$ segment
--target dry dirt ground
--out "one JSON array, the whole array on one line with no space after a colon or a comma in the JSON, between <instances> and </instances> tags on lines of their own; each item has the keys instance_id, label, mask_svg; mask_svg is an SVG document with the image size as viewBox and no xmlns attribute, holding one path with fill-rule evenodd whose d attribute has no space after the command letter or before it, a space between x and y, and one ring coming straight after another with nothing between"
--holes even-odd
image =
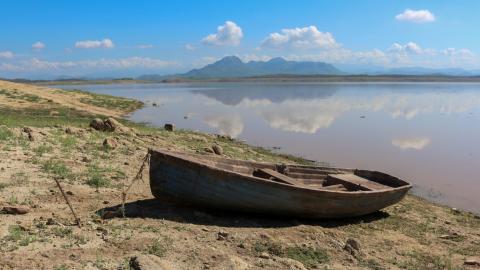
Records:
<instances>
[{"instance_id":1,"label":"dry dirt ground","mask_svg":"<svg viewBox=\"0 0 480 270\"><path fill-rule=\"evenodd\" d=\"M222 137L186 131L172 132L132 125L127 132L103 132L94 130L83 124L72 126L56 124L55 119L49 119L52 125L32 126L27 129L4 119L8 126L0 122L0 207L18 207L27 209L28 213L20 215L0 213L0 269L130 269L130 258L145 255L164 269L480 269L474 262L480 255L480 218L473 214L433 204L411 195L398 204L371 215L355 219L314 221L242 214L231 212L214 212L203 209L185 207L153 199L149 189L148 174L144 172L142 181L136 182L128 194L124 218L115 211L120 208L122 190L135 176L149 147L154 147L207 154L203 148L216 144L223 146L225 157L281 162L299 162L291 157L281 156ZM13 106L14 92L60 101L54 91L46 97L42 89L0 82L0 92L5 89L6 98L0 94L0 106ZM59 179L81 221L82 227L75 226L73 217L53 179ZM74 107L77 102L84 104L78 108L96 115L102 114L106 107L90 108L95 106L70 97L64 101ZM116 147L105 147L102 142L107 138L114 139ZM35 104L28 100L26 106L31 109ZM473 265L464 264L471 259Z\"/></svg>"}]
</instances>

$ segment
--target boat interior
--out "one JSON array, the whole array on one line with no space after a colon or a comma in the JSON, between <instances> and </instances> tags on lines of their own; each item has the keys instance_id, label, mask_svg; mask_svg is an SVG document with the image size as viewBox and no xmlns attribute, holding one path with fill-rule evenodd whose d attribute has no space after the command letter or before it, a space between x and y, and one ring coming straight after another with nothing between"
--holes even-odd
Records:
<instances>
[{"instance_id":1,"label":"boat interior","mask_svg":"<svg viewBox=\"0 0 480 270\"><path fill-rule=\"evenodd\" d=\"M311 189L337 191L369 191L386 190L398 187L410 185L408 183L397 178L384 173L364 170L309 166L278 164L254 162L250 161L236 160L207 155L190 155L180 154L181 158L185 158L196 163L202 163L209 166L271 181L279 182L284 184L303 187Z\"/></svg>"}]
</instances>

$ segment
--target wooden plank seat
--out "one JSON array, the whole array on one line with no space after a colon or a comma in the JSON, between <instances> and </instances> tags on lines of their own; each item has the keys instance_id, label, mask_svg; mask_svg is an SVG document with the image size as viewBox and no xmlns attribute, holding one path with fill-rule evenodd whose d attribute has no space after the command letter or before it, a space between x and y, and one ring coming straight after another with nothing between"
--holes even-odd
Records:
<instances>
[{"instance_id":1,"label":"wooden plank seat","mask_svg":"<svg viewBox=\"0 0 480 270\"><path fill-rule=\"evenodd\" d=\"M327 178L327 182L331 184L342 184L347 187L356 188L362 190L368 190L366 191L389 189L390 187L381 184L358 176L354 174L328 174Z\"/></svg>"},{"instance_id":2,"label":"wooden plank seat","mask_svg":"<svg viewBox=\"0 0 480 270\"><path fill-rule=\"evenodd\" d=\"M266 178L272 178L272 180L288 184L297 186L301 186L319 189L329 190L346 191L346 187L342 184L336 184L328 186L323 186L323 180L318 184L306 184L296 179L290 177L274 170L265 168L259 168L255 170L254 175L259 177Z\"/></svg>"}]
</instances>

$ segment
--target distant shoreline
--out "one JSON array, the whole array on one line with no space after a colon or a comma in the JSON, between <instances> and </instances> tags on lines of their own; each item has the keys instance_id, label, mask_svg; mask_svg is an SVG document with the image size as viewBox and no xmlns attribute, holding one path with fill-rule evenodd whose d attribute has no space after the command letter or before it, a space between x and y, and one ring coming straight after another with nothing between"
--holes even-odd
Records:
<instances>
[{"instance_id":1,"label":"distant shoreline","mask_svg":"<svg viewBox=\"0 0 480 270\"><path fill-rule=\"evenodd\" d=\"M78 80L74 79L64 80L36 80L14 79L9 81L42 85L73 85L96 84L124 84L147 83L184 83L207 82L215 83L216 82L274 82L278 83L285 82L308 82L343 83L358 83L363 82L367 83L384 82L411 82L415 83L430 82L452 82L475 83L480 83L480 76L457 76L415 75L306 75L302 76L294 75L274 75L270 76L248 77L214 78L194 78L172 77L159 80L116 79L110 79L90 80L84 79Z\"/></svg>"}]
</instances>

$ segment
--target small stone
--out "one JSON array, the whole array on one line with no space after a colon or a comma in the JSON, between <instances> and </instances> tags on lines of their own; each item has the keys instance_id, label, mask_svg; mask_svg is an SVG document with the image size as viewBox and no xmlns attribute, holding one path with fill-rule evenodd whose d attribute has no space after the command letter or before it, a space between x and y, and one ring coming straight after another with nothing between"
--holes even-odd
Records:
<instances>
[{"instance_id":1,"label":"small stone","mask_svg":"<svg viewBox=\"0 0 480 270\"><path fill-rule=\"evenodd\" d=\"M168 131L175 131L175 125L170 123L168 123L164 125L164 129Z\"/></svg>"},{"instance_id":2,"label":"small stone","mask_svg":"<svg viewBox=\"0 0 480 270\"><path fill-rule=\"evenodd\" d=\"M228 232L218 232L217 235L217 240L225 240L228 236L229 235Z\"/></svg>"},{"instance_id":3,"label":"small stone","mask_svg":"<svg viewBox=\"0 0 480 270\"><path fill-rule=\"evenodd\" d=\"M96 130L100 131L104 131L106 127L105 126L104 122L100 119L98 118L93 119L90 123L90 127L91 127Z\"/></svg>"},{"instance_id":4,"label":"small stone","mask_svg":"<svg viewBox=\"0 0 480 270\"><path fill-rule=\"evenodd\" d=\"M465 259L464 263L465 265L476 266L480 266L480 258L476 257L469 257Z\"/></svg>"},{"instance_id":5,"label":"small stone","mask_svg":"<svg viewBox=\"0 0 480 270\"><path fill-rule=\"evenodd\" d=\"M205 147L204 150L204 152L209 153L214 153L213 149L209 147Z\"/></svg>"},{"instance_id":6,"label":"small stone","mask_svg":"<svg viewBox=\"0 0 480 270\"><path fill-rule=\"evenodd\" d=\"M35 137L34 137L32 132L30 132L29 134L28 132L28 137L29 141L33 142L34 140L35 142Z\"/></svg>"},{"instance_id":7,"label":"small stone","mask_svg":"<svg viewBox=\"0 0 480 270\"><path fill-rule=\"evenodd\" d=\"M65 134L66 133L71 135L75 133L75 132L71 127L67 127L65 130Z\"/></svg>"},{"instance_id":8,"label":"small stone","mask_svg":"<svg viewBox=\"0 0 480 270\"><path fill-rule=\"evenodd\" d=\"M359 253L360 249L360 244L357 240L353 239L348 239L345 244L344 249L344 250L348 251L351 255L355 256Z\"/></svg>"},{"instance_id":9,"label":"small stone","mask_svg":"<svg viewBox=\"0 0 480 270\"><path fill-rule=\"evenodd\" d=\"M111 117L109 118L108 118L104 121L105 129L106 131L110 131L112 132L118 130L120 131L125 127L121 124L115 119Z\"/></svg>"},{"instance_id":10,"label":"small stone","mask_svg":"<svg viewBox=\"0 0 480 270\"><path fill-rule=\"evenodd\" d=\"M455 208L451 208L452 212L455 214L460 214L461 212L459 209Z\"/></svg>"},{"instance_id":11,"label":"small stone","mask_svg":"<svg viewBox=\"0 0 480 270\"><path fill-rule=\"evenodd\" d=\"M115 149L118 145L117 141L113 138L106 138L103 143L103 146L107 148L114 149Z\"/></svg>"},{"instance_id":12,"label":"small stone","mask_svg":"<svg viewBox=\"0 0 480 270\"><path fill-rule=\"evenodd\" d=\"M32 128L28 127L23 127L22 130L22 132L27 133L32 133L33 132Z\"/></svg>"},{"instance_id":13,"label":"small stone","mask_svg":"<svg viewBox=\"0 0 480 270\"><path fill-rule=\"evenodd\" d=\"M177 269L173 267L168 262L161 259L156 256L152 255L148 255L140 254L139 255L132 257L129 262L130 269L137 270L168 270Z\"/></svg>"},{"instance_id":14,"label":"small stone","mask_svg":"<svg viewBox=\"0 0 480 270\"><path fill-rule=\"evenodd\" d=\"M224 154L223 153L223 148L221 146L214 144L216 145L212 145L212 150L213 150L215 154L220 155Z\"/></svg>"},{"instance_id":15,"label":"small stone","mask_svg":"<svg viewBox=\"0 0 480 270\"><path fill-rule=\"evenodd\" d=\"M5 214L20 215L27 214L29 211L29 209L25 207L11 207L7 206L2 208L1 212Z\"/></svg>"},{"instance_id":16,"label":"small stone","mask_svg":"<svg viewBox=\"0 0 480 270\"><path fill-rule=\"evenodd\" d=\"M89 163L87 162L91 162L91 159L86 156L83 156L82 158L82 162Z\"/></svg>"},{"instance_id":17,"label":"small stone","mask_svg":"<svg viewBox=\"0 0 480 270\"><path fill-rule=\"evenodd\" d=\"M269 253L265 252L263 252L258 256L261 258L265 259L269 259L270 257Z\"/></svg>"},{"instance_id":18,"label":"small stone","mask_svg":"<svg viewBox=\"0 0 480 270\"><path fill-rule=\"evenodd\" d=\"M58 223L52 218L48 218L46 222L46 225L57 225Z\"/></svg>"}]
</instances>

